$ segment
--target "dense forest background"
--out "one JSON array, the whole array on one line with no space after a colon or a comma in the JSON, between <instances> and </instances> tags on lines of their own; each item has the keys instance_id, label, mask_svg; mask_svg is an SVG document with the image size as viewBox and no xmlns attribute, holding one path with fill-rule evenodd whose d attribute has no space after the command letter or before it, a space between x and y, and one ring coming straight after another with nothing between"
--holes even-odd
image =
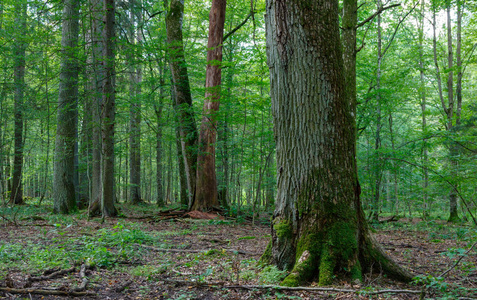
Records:
<instances>
[{"instance_id":1,"label":"dense forest background","mask_svg":"<svg viewBox=\"0 0 477 300\"><path fill-rule=\"evenodd\" d=\"M475 221L477 206L475 199L476 169L476 62L476 4L471 1L423 1L375 1L358 3L357 48L357 154L362 203L371 219L377 220L380 214ZM102 7L95 1L79 1L78 44L72 48L62 46L63 1L2 0L0 4L0 200L5 205L12 202L49 203L55 191L54 170L57 128L62 62L65 56L76 63L78 70L78 96L73 110L74 142L74 186L78 207L85 207L94 202L95 163L93 143L98 114L95 48L95 26L102 23ZM190 205L183 162L179 115L171 82L171 48L167 41L166 17L170 9L168 1L116 1L113 43L115 48L113 81L115 88L114 149L114 199L118 202L153 202L161 206L172 204ZM241 1L229 0L227 6L224 34L220 107L216 115L216 155L217 193L221 205L234 214L245 209L255 214L273 209L277 173L273 127L270 109L269 78L265 47L264 1ZM187 63L195 124L199 127L203 112L210 2L186 1L182 20L184 56Z\"/></svg>"}]
</instances>

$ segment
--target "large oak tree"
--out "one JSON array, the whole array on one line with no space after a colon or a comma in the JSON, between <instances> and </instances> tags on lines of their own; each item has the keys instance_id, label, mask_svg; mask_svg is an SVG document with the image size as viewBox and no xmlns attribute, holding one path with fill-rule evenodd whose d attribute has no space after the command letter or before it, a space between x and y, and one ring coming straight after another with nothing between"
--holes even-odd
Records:
<instances>
[{"instance_id":1,"label":"large oak tree","mask_svg":"<svg viewBox=\"0 0 477 300\"><path fill-rule=\"evenodd\" d=\"M281 269L292 270L282 284L294 286L318 278L321 285L330 284L336 272L346 273L354 279L362 279L362 273L373 265L391 276L403 280L409 280L412 276L394 263L377 244L370 234L360 203L360 188L357 176L355 152L355 117L351 112L352 106L345 90L345 80L339 33L337 0L268 0L266 19L268 64L270 69L271 93L277 151L277 173L278 187L275 212L273 216L272 241L264 256Z\"/></svg>"}]
</instances>

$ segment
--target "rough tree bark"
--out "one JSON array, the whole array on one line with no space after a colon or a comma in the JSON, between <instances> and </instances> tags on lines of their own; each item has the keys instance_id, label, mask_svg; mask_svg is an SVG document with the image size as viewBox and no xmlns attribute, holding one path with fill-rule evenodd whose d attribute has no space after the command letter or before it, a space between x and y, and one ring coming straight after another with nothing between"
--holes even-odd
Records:
<instances>
[{"instance_id":1,"label":"rough tree bark","mask_svg":"<svg viewBox=\"0 0 477 300\"><path fill-rule=\"evenodd\" d=\"M222 47L226 8L226 0L213 0L209 16L209 29L206 76L206 88L203 111L203 116L200 129L198 158L197 165L197 175L196 190L193 204L191 209L204 211L219 206L217 190L217 184L215 162L215 146L217 131L217 113L219 108L220 100L222 60Z\"/></svg>"},{"instance_id":2,"label":"rough tree bark","mask_svg":"<svg viewBox=\"0 0 477 300\"><path fill-rule=\"evenodd\" d=\"M352 278L361 279L363 270L369 270L373 265L393 277L408 281L412 276L399 267L388 257L371 236L359 200L360 189L357 177L355 153L355 119L351 114L350 103L346 96L342 57L339 36L337 0L302 1L268 0L266 17L267 35L267 52L271 83L272 110L275 124L275 134L277 146L278 191L273 220L271 245L264 254L263 260L270 260L281 269L292 270L282 284L293 286L301 284L317 277L322 285L330 284L336 272L348 273Z\"/></svg>"},{"instance_id":3,"label":"rough tree bark","mask_svg":"<svg viewBox=\"0 0 477 300\"><path fill-rule=\"evenodd\" d=\"M135 47L131 47L127 53L129 68L129 78L130 116L129 157L130 161L129 166L129 173L130 177L129 184L129 202L133 204L137 204L141 202L141 193L140 189L141 185L141 172L140 141L141 107L140 96L141 92L140 83L142 76L142 71L141 67L137 62L138 55L134 50ZM142 37L139 28L136 33L135 27L136 21L139 24L141 16L140 7L136 1L130 1L129 40L132 45L136 39L138 47L142 41Z\"/></svg>"},{"instance_id":4,"label":"rough tree bark","mask_svg":"<svg viewBox=\"0 0 477 300\"><path fill-rule=\"evenodd\" d=\"M178 114L182 154L184 161L184 168L186 176L189 204L190 208L194 196L196 181L197 149L198 137L194 114L186 61L185 61L183 45L182 23L184 12L184 5L183 0L172 0L169 8L167 1L165 1L165 6L168 11L166 18L166 22L169 62L171 73L173 90L175 97L175 103L174 107Z\"/></svg>"},{"instance_id":5,"label":"rough tree bark","mask_svg":"<svg viewBox=\"0 0 477 300\"><path fill-rule=\"evenodd\" d=\"M103 217L113 217L117 215L117 211L114 205L114 136L115 114L115 89L114 85L115 71L114 42L115 4L115 0L103 0L104 19L103 40L103 57L104 73L102 101L101 109L102 121L102 188L101 209Z\"/></svg>"},{"instance_id":6,"label":"rough tree bark","mask_svg":"<svg viewBox=\"0 0 477 300\"><path fill-rule=\"evenodd\" d=\"M78 87L78 76L79 71L78 58L76 55L78 42L79 26L79 0L65 0L63 10L62 33L62 51L60 75L57 117L57 125L55 147L54 174L53 189L54 212L65 214L72 212L76 209L76 200L74 180L74 173L77 115Z\"/></svg>"},{"instance_id":7,"label":"rough tree bark","mask_svg":"<svg viewBox=\"0 0 477 300\"><path fill-rule=\"evenodd\" d=\"M14 34L15 42L13 47L14 73L14 151L12 183L10 198L10 202L16 204L23 204L22 170L23 168L23 148L24 144L23 129L23 108L25 84L25 61L26 43L24 40L26 32L26 17L27 5L26 1L19 1L14 3L15 15L15 25L17 29Z\"/></svg>"},{"instance_id":8,"label":"rough tree bark","mask_svg":"<svg viewBox=\"0 0 477 300\"><path fill-rule=\"evenodd\" d=\"M101 140L101 116L102 94L102 83L105 77L102 61L103 45L102 39L103 23L102 19L104 14L103 9L101 4L101 0L89 0L90 7L91 29L91 64L92 70L90 79L92 88L91 95L92 99L90 108L92 115L92 161L91 184L91 194L89 212L91 216L100 213L102 192L101 191L102 186L101 181L101 151L102 147Z\"/></svg>"}]
</instances>

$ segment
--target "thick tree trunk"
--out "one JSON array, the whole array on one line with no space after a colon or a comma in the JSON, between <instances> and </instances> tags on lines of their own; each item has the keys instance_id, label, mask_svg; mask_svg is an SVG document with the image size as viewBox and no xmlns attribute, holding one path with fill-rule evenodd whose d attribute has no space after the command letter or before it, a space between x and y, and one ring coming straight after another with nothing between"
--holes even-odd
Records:
<instances>
[{"instance_id":1,"label":"thick tree trunk","mask_svg":"<svg viewBox=\"0 0 477 300\"><path fill-rule=\"evenodd\" d=\"M114 205L114 137L115 115L115 93L114 80L115 76L114 37L115 9L115 0L103 0L103 9L105 13L104 20L103 41L104 45L103 50L103 61L105 77L103 81L103 100L101 108L102 116L102 188L101 210L103 217L113 217L117 215L117 211Z\"/></svg>"},{"instance_id":2,"label":"thick tree trunk","mask_svg":"<svg viewBox=\"0 0 477 300\"><path fill-rule=\"evenodd\" d=\"M62 52L58 102L57 119L53 189L54 211L58 213L66 214L76 209L76 198L74 181L75 161L76 129L77 121L78 81L79 70L78 59L76 55L78 42L79 26L79 0L66 0L64 3L63 13L62 36Z\"/></svg>"},{"instance_id":3,"label":"thick tree trunk","mask_svg":"<svg viewBox=\"0 0 477 300\"><path fill-rule=\"evenodd\" d=\"M103 50L102 34L103 28L103 19L104 12L101 4L101 0L89 0L91 13L91 45L92 49L91 54L91 62L92 70L90 79L92 88L91 94L92 100L91 110L92 116L92 161L91 184L91 191L89 215L100 214L102 191L101 174L102 156L101 151L102 147L101 140L101 116L102 94L102 83L105 77L104 74L103 60L102 56Z\"/></svg>"},{"instance_id":4,"label":"thick tree trunk","mask_svg":"<svg viewBox=\"0 0 477 300\"><path fill-rule=\"evenodd\" d=\"M182 23L184 12L184 7L183 0L172 0L169 8L165 0L165 5L168 12L166 18L167 40L169 48L169 62L172 78L172 83L175 99L175 103L174 107L178 114L182 155L184 162L184 168L187 181L187 190L189 202L191 206L195 190L196 180L197 150L198 136L196 127L189 82L186 63L184 56L182 29Z\"/></svg>"},{"instance_id":5,"label":"thick tree trunk","mask_svg":"<svg viewBox=\"0 0 477 300\"><path fill-rule=\"evenodd\" d=\"M375 263L390 275L405 280L410 280L410 275L395 265L384 253L370 235L359 201L360 190L356 171L354 118L351 114L350 103L346 96L338 24L338 0L303 1L268 0L266 17L267 35L267 52L271 83L272 110L274 118L277 149L278 192L273 220L271 248L264 255L269 254L272 261L281 269L292 270L282 285L298 285L318 277L320 284L330 284L336 272L349 273L352 278L361 279L362 269L367 270Z\"/></svg>"},{"instance_id":6,"label":"thick tree trunk","mask_svg":"<svg viewBox=\"0 0 477 300\"><path fill-rule=\"evenodd\" d=\"M23 129L23 108L25 84L25 60L26 42L24 42L26 26L26 17L27 3L24 1L15 2L15 24L17 28L15 35L15 41L13 49L14 61L14 87L15 91L14 96L14 154L13 165L12 184L10 198L10 202L16 204L23 204L22 170L23 168L23 148L24 144Z\"/></svg>"},{"instance_id":7,"label":"thick tree trunk","mask_svg":"<svg viewBox=\"0 0 477 300\"><path fill-rule=\"evenodd\" d=\"M222 49L223 35L225 20L226 4L226 0L213 0L209 16L209 30L206 77L206 88L203 111L203 116L200 129L199 142L199 148L197 166L197 175L196 190L193 204L191 209L204 211L219 206L217 194L217 184L215 162L215 150L217 118L217 114L220 102Z\"/></svg>"}]
</instances>

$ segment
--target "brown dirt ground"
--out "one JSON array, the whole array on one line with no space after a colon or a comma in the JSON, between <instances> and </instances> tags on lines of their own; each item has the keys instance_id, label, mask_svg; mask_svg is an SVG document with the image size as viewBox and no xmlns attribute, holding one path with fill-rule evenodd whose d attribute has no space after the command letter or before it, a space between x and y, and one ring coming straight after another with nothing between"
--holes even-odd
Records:
<instances>
[{"instance_id":1,"label":"brown dirt ground","mask_svg":"<svg viewBox=\"0 0 477 300\"><path fill-rule=\"evenodd\" d=\"M96 220L77 220L76 224L65 230L64 238L79 236L90 230L112 227L120 220L121 224L140 223L141 230L158 237L162 243L186 250L231 249L243 251L247 254L240 254L224 251L204 253L185 253L157 252L138 245L136 250L141 253L137 260L120 262L119 266L112 268L91 268L86 273L89 281L86 291L96 293L98 296L78 297L74 299L370 299L418 299L419 295L403 294L386 294L373 296L362 294L331 292L293 291L278 291L263 289L250 289L228 288L227 285L260 285L259 268L254 267L254 260L258 260L267 245L270 234L270 227L265 225L239 224L217 222L213 224L203 220L181 219L160 221L135 215L131 211L130 218L110 219L103 224ZM389 229L376 232L375 236L389 254L403 266L416 274L429 274L437 276L453 265L457 258L449 258L442 254L453 247L465 248L467 244L458 241L451 236L431 236L428 232L413 230ZM45 220L30 220L15 224L0 224L0 241L22 243L28 240L33 240L37 243L49 243L49 238L42 233L48 225ZM475 265L477 261L477 252L475 248L462 262L447 275L446 280L451 289L458 286L477 289L477 273ZM359 286L351 286L348 282L336 280L335 287L344 288L407 289L420 290L419 286L402 284L388 279L376 268L372 274L367 274L363 283ZM54 279L32 283L32 288L48 288L67 289L80 283L79 271ZM68 299L73 297L30 295L16 295L0 292L0 299ZM28 275L12 269L8 275L16 289L24 287ZM146 276L133 275L133 271L142 266L148 266L156 271ZM212 286L197 283L202 280L208 282L212 282L218 285ZM208 268L213 270L212 274L201 278ZM431 292L426 297L439 297L440 294ZM463 299L470 299L477 296L475 289L472 297ZM8 284L0 281L0 288Z\"/></svg>"}]
</instances>

